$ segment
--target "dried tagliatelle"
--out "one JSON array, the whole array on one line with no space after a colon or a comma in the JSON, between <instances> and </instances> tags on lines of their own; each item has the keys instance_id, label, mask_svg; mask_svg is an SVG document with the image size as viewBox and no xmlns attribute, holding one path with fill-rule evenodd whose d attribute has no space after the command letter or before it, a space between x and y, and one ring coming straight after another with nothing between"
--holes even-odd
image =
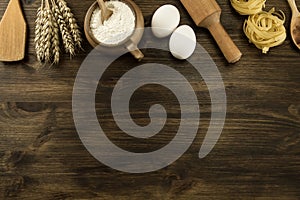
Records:
<instances>
[{"instance_id":1,"label":"dried tagliatelle","mask_svg":"<svg viewBox=\"0 0 300 200\"><path fill-rule=\"evenodd\" d=\"M263 7L264 9L266 0L231 0L231 3L233 7L239 14L244 15L251 15L256 14L262 11L262 9Z\"/></svg>"},{"instance_id":2,"label":"dried tagliatelle","mask_svg":"<svg viewBox=\"0 0 300 200\"><path fill-rule=\"evenodd\" d=\"M247 21L245 20L243 29L250 42L254 44L257 48L262 49L262 53L267 53L271 47L277 46L281 44L285 41L286 37L286 30L284 26L285 18L285 14L281 11L276 11L273 7L269 12L263 11L254 15L249 16Z\"/></svg>"}]
</instances>

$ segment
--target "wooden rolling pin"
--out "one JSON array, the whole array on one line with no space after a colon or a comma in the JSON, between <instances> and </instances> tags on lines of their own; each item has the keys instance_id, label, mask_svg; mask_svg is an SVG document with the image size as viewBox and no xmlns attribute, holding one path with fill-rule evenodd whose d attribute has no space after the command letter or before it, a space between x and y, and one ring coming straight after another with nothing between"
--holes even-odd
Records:
<instances>
[{"instance_id":1,"label":"wooden rolling pin","mask_svg":"<svg viewBox=\"0 0 300 200\"><path fill-rule=\"evenodd\" d=\"M210 32L214 38L221 50L225 57L229 63L234 63L240 60L242 54L230 37L224 29L220 22L221 9L215 0L180 0L190 15L197 26L207 28Z\"/></svg>"}]
</instances>

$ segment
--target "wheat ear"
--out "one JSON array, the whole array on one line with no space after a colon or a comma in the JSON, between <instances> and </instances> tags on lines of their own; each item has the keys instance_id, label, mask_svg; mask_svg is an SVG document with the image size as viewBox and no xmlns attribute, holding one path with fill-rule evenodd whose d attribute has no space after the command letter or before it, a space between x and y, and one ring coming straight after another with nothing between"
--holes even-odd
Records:
<instances>
[{"instance_id":1,"label":"wheat ear","mask_svg":"<svg viewBox=\"0 0 300 200\"><path fill-rule=\"evenodd\" d=\"M44 13L43 0L42 3L40 7L38 8L37 12L37 16L35 22L35 40L34 38L35 45L35 49L38 61L41 62L44 60L44 55L42 47L41 49L42 43L42 34L43 30L42 29L43 25Z\"/></svg>"},{"instance_id":2,"label":"wheat ear","mask_svg":"<svg viewBox=\"0 0 300 200\"><path fill-rule=\"evenodd\" d=\"M69 56L73 56L75 55L75 51L74 42L69 30L68 29L66 22L65 22L60 10L56 4L54 0L52 0L52 10L54 14L55 20L59 26L59 28L61 35L62 40L65 51L71 55Z\"/></svg>"},{"instance_id":3,"label":"wheat ear","mask_svg":"<svg viewBox=\"0 0 300 200\"><path fill-rule=\"evenodd\" d=\"M60 45L59 28L58 23L56 22L53 12L51 12L51 18L53 29L52 42L52 46L53 60L54 64L58 64L59 63L60 55Z\"/></svg>"},{"instance_id":4,"label":"wheat ear","mask_svg":"<svg viewBox=\"0 0 300 200\"><path fill-rule=\"evenodd\" d=\"M52 52L51 51L52 43L51 45L53 34L53 28L51 12L48 0L45 0L46 4L44 9L45 15L44 20L43 18L42 35L41 44L42 44L41 48L43 48L44 57L44 61L49 62L51 61Z\"/></svg>"},{"instance_id":5,"label":"wheat ear","mask_svg":"<svg viewBox=\"0 0 300 200\"><path fill-rule=\"evenodd\" d=\"M62 15L64 19L73 38L74 43L77 47L81 48L81 44L82 40L80 31L75 18L74 17L73 13L72 13L70 8L68 7L66 2L63 0L57 0L58 5Z\"/></svg>"}]
</instances>

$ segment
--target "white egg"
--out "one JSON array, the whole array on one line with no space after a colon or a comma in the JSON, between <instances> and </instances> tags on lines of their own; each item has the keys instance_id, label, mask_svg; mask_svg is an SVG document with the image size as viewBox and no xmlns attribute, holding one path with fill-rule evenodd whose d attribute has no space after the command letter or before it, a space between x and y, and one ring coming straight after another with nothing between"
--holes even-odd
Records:
<instances>
[{"instance_id":1,"label":"white egg","mask_svg":"<svg viewBox=\"0 0 300 200\"><path fill-rule=\"evenodd\" d=\"M169 48L172 55L176 58L183 60L188 58L192 55L195 50L196 46L196 36L194 31L190 26L186 25L182 25L175 30L172 35L169 42Z\"/></svg>"},{"instance_id":2,"label":"white egg","mask_svg":"<svg viewBox=\"0 0 300 200\"><path fill-rule=\"evenodd\" d=\"M159 38L163 38L169 36L176 28L179 24L180 22L180 14L178 9L175 6L168 4L162 6L156 10L152 18L152 22L151 27L152 25L152 31L155 36Z\"/></svg>"}]
</instances>

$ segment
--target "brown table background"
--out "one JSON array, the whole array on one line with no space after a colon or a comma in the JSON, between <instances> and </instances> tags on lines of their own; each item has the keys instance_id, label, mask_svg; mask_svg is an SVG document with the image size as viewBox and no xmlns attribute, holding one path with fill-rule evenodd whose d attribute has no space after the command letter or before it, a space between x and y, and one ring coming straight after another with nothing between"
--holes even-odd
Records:
<instances>
[{"instance_id":1,"label":"brown table background","mask_svg":"<svg viewBox=\"0 0 300 200\"><path fill-rule=\"evenodd\" d=\"M210 101L207 89L201 77L195 74L185 62L181 62L182 67L175 68L185 75L197 92L201 110L201 124L196 140L187 152L173 164L159 171L143 174L129 174L116 171L100 163L89 154L80 141L74 126L71 105L73 83L81 63L92 49L84 39L84 52L80 52L72 61L66 54L58 67L35 70L39 65L36 60L33 46L35 14L40 2L29 5L22 4L29 28L27 54L25 61L13 63L0 63L0 198L17 199L156 199L300 199L300 78L300 53L292 43L289 34L288 25L290 21L291 13L286 1L267 0L266 10L275 7L284 11L287 18L286 27L289 35L281 47L272 48L266 56L248 42L242 31L242 25L245 17L239 15L232 9L228 0L217 0L223 10L222 21L224 26L244 55L236 65L228 65L206 29L196 28L178 0L135 0L144 13L146 26L149 26L152 14L160 5L168 3L176 5L181 13L181 24L190 24L197 33L197 40L208 52L216 63L223 77L228 99L228 110L226 122L221 138L211 153L203 160L198 159L197 154L207 129L210 117ZM137 64L130 55L124 55L118 64L123 66L107 72L102 82L107 90L98 91L97 102L99 121L105 125L115 143L126 149L142 152L159 148L169 142L176 127L172 122L178 122L178 107L176 99L162 87L147 87L135 94L131 107L133 116L141 124L147 122L147 105L157 102L163 102L171 114L170 125L164 132L149 140L143 141L135 141L114 130L115 126L109 110L109 103L103 94L111 89L122 73ZM85 13L93 0L67 0L82 28ZM168 52L158 55L150 50L144 50L146 57L142 63L156 62L173 65L174 60ZM4 13L8 0L0 0L0 17Z\"/></svg>"}]
</instances>

